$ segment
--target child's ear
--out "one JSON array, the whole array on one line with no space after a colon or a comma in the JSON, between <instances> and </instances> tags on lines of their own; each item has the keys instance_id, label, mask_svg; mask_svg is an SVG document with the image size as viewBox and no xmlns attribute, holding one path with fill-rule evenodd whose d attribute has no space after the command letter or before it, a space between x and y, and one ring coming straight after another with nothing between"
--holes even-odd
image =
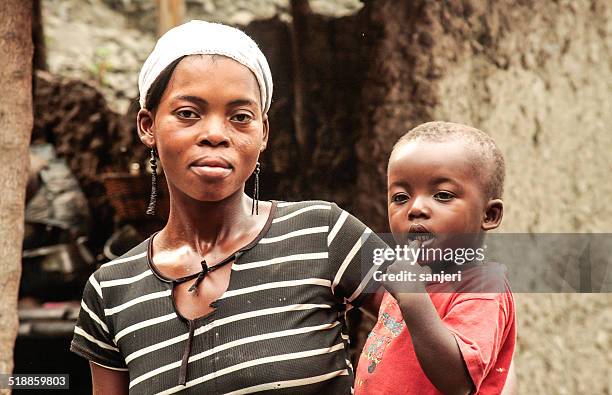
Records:
<instances>
[{"instance_id":1,"label":"child's ear","mask_svg":"<svg viewBox=\"0 0 612 395\"><path fill-rule=\"evenodd\" d=\"M503 201L500 199L493 199L488 201L485 210L485 214L482 225L482 229L486 231L495 229L500 225L503 215Z\"/></svg>"},{"instance_id":2,"label":"child's ear","mask_svg":"<svg viewBox=\"0 0 612 395\"><path fill-rule=\"evenodd\" d=\"M153 114L149 110L145 109L140 109L137 115L137 126L138 134L141 140L147 147L151 148L155 147L155 138L153 130L154 118Z\"/></svg>"}]
</instances>

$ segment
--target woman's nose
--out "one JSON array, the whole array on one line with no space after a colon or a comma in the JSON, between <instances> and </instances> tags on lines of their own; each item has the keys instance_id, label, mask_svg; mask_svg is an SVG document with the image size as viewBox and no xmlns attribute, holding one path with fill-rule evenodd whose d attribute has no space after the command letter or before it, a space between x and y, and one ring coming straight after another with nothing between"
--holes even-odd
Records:
<instances>
[{"instance_id":1,"label":"woman's nose","mask_svg":"<svg viewBox=\"0 0 612 395\"><path fill-rule=\"evenodd\" d=\"M431 214L430 210L426 203L425 199L420 197L415 197L409 211L408 215L409 219L425 218L429 218Z\"/></svg>"},{"instance_id":2,"label":"woman's nose","mask_svg":"<svg viewBox=\"0 0 612 395\"><path fill-rule=\"evenodd\" d=\"M226 128L226 125L224 117L209 116L201 125L201 129L198 136L198 145L219 146L229 146L229 140Z\"/></svg>"}]
</instances>

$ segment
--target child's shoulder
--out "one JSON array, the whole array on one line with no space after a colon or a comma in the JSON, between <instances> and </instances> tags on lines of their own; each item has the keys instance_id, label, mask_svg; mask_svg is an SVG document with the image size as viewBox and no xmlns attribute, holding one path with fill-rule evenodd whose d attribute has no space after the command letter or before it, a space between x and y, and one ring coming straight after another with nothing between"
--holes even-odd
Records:
<instances>
[{"instance_id":1,"label":"child's shoulder","mask_svg":"<svg viewBox=\"0 0 612 395\"><path fill-rule=\"evenodd\" d=\"M475 265L466 265L455 270L461 277L456 282L445 284L436 284L427 287L434 305L446 305L448 309L455 305L472 301L474 302L490 300L496 301L503 310L510 310L514 309L514 298L507 277L507 272L505 266L494 262L488 262Z\"/></svg>"},{"instance_id":2,"label":"child's shoulder","mask_svg":"<svg viewBox=\"0 0 612 395\"><path fill-rule=\"evenodd\" d=\"M495 262L486 262L474 265L467 265L459 270L461 274L461 280L457 289L457 293L464 293L468 294L472 293L479 295L483 298L495 298L499 295L503 295L511 292L507 276L507 270L505 266Z\"/></svg>"}]
</instances>

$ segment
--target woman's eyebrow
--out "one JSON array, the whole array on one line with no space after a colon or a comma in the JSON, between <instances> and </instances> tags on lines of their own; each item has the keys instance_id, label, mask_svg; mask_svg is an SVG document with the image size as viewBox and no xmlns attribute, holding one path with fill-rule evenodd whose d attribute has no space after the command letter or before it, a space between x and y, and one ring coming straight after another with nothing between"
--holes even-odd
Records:
<instances>
[{"instance_id":1,"label":"woman's eyebrow","mask_svg":"<svg viewBox=\"0 0 612 395\"><path fill-rule=\"evenodd\" d=\"M174 100L182 100L191 102L202 107L205 107L209 105L208 101L200 97L191 95L179 95L174 98ZM236 99L229 102L227 106L231 107L242 106L257 106L257 102L253 100L245 98L239 98L241 99Z\"/></svg>"},{"instance_id":2,"label":"woman's eyebrow","mask_svg":"<svg viewBox=\"0 0 612 395\"><path fill-rule=\"evenodd\" d=\"M235 99L237 100L233 100L228 103L228 106L257 106L257 102L254 101L249 99Z\"/></svg>"},{"instance_id":3,"label":"woman's eyebrow","mask_svg":"<svg viewBox=\"0 0 612 395\"><path fill-rule=\"evenodd\" d=\"M210 103L204 99L197 96L187 95L179 95L174 98L174 100L182 100L191 102L202 107L206 107Z\"/></svg>"}]
</instances>

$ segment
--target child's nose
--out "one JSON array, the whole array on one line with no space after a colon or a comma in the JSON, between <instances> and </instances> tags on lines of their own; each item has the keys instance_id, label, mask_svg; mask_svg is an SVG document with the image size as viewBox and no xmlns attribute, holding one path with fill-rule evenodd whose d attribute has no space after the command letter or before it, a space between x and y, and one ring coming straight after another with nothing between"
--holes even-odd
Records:
<instances>
[{"instance_id":1,"label":"child's nose","mask_svg":"<svg viewBox=\"0 0 612 395\"><path fill-rule=\"evenodd\" d=\"M419 218L429 218L431 214L430 210L426 203L425 199L420 197L416 197L413 199L413 203L410 209L408 215L409 219L411 220Z\"/></svg>"}]
</instances>

